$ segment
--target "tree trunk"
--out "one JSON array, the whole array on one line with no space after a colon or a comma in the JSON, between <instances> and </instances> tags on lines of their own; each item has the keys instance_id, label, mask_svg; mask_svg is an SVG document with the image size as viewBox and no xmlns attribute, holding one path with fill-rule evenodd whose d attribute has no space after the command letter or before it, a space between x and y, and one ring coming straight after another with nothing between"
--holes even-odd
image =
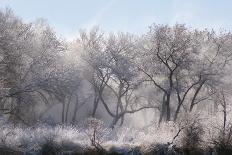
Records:
<instances>
[{"instance_id":1,"label":"tree trunk","mask_svg":"<svg viewBox=\"0 0 232 155\"><path fill-rule=\"evenodd\" d=\"M93 109L92 113L92 117L95 117L96 112L99 102L99 97L96 95L95 94L94 101Z\"/></svg>"},{"instance_id":2,"label":"tree trunk","mask_svg":"<svg viewBox=\"0 0 232 155\"><path fill-rule=\"evenodd\" d=\"M171 114L170 111L170 101L171 93L170 93L168 94L167 95L166 108L166 121L170 121Z\"/></svg>"},{"instance_id":3,"label":"tree trunk","mask_svg":"<svg viewBox=\"0 0 232 155\"><path fill-rule=\"evenodd\" d=\"M66 109L65 116L65 123L68 123L68 117L70 104L72 99L72 94L74 93L71 93L69 97Z\"/></svg>"},{"instance_id":4,"label":"tree trunk","mask_svg":"<svg viewBox=\"0 0 232 155\"><path fill-rule=\"evenodd\" d=\"M124 122L124 114L121 118L120 126L122 126Z\"/></svg>"},{"instance_id":5,"label":"tree trunk","mask_svg":"<svg viewBox=\"0 0 232 155\"><path fill-rule=\"evenodd\" d=\"M222 104L223 108L223 134L225 134L227 119L227 106L225 96L223 91L222 90L223 104L222 102L223 106Z\"/></svg>"},{"instance_id":6,"label":"tree trunk","mask_svg":"<svg viewBox=\"0 0 232 155\"><path fill-rule=\"evenodd\" d=\"M190 112L191 112L195 104L195 102L196 98L200 91L205 82L204 80L199 86L194 94L194 95L191 102L190 107Z\"/></svg>"},{"instance_id":7,"label":"tree trunk","mask_svg":"<svg viewBox=\"0 0 232 155\"><path fill-rule=\"evenodd\" d=\"M113 129L115 125L116 125L120 118L120 116L116 116L118 117L114 117L110 127Z\"/></svg>"},{"instance_id":8,"label":"tree trunk","mask_svg":"<svg viewBox=\"0 0 232 155\"><path fill-rule=\"evenodd\" d=\"M162 100L162 106L160 111L159 124L160 126L160 124L163 120L164 115L165 117L166 111L166 93L163 94L163 100L162 98L163 102Z\"/></svg>"},{"instance_id":9,"label":"tree trunk","mask_svg":"<svg viewBox=\"0 0 232 155\"><path fill-rule=\"evenodd\" d=\"M183 102L179 103L174 116L174 123L176 121L180 110L180 108L182 104L182 103Z\"/></svg>"},{"instance_id":10,"label":"tree trunk","mask_svg":"<svg viewBox=\"0 0 232 155\"><path fill-rule=\"evenodd\" d=\"M169 90L167 92L166 109L166 121L170 121L171 114L170 107L170 103L171 95L173 87L173 78L172 80L174 71L173 69L170 73L169 80Z\"/></svg>"},{"instance_id":11,"label":"tree trunk","mask_svg":"<svg viewBox=\"0 0 232 155\"><path fill-rule=\"evenodd\" d=\"M77 112L78 108L78 102L79 104L78 95L76 98L76 103L74 109L74 111L72 119L72 123L75 123L76 119Z\"/></svg>"},{"instance_id":12,"label":"tree trunk","mask_svg":"<svg viewBox=\"0 0 232 155\"><path fill-rule=\"evenodd\" d=\"M65 117L65 102L62 102L62 123L64 123Z\"/></svg>"}]
</instances>

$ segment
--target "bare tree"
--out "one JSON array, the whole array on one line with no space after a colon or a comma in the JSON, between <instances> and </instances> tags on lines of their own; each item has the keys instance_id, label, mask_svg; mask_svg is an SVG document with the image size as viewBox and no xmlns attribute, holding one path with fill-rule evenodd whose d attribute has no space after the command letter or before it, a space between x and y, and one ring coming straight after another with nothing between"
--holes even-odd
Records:
<instances>
[{"instance_id":1,"label":"bare tree","mask_svg":"<svg viewBox=\"0 0 232 155\"><path fill-rule=\"evenodd\" d=\"M2 78L0 79L4 79L4 88L9 90L8 93L3 96L4 99L2 103L4 108L9 109L4 113L10 114L14 120L32 119L34 117L26 117L30 114L35 114L34 108L33 108L36 102L36 98L35 91L39 88L35 86L37 85L39 78L47 76L52 70L52 65L54 61L57 57L59 52L63 49L60 41L56 37L54 33L48 25L40 24L35 25L31 24L24 24L21 20L14 16L10 10L6 10L5 12L0 12L0 21L1 25L0 31L1 37L0 41L1 65L1 71L5 74L1 74Z\"/></svg>"},{"instance_id":2,"label":"bare tree","mask_svg":"<svg viewBox=\"0 0 232 155\"><path fill-rule=\"evenodd\" d=\"M190 103L189 111L191 112L194 106L201 102L210 98L214 93L212 89L221 83L220 76L224 75L223 71L226 65L230 60L230 46L227 45L231 42L230 34L225 34L221 36L215 36L214 32L200 31L195 30L193 31L188 30L184 25L178 25L171 27L164 25L155 25L151 26L150 30L143 40L140 41L140 49L137 55L141 55L141 58L137 60L139 70L144 74L144 82L148 82L152 83L155 89L159 90L163 94L162 99L159 123L164 119L167 121L171 120L171 117L176 120L180 111L181 107L183 107L185 111L188 111L183 102ZM173 115L172 115L171 105L174 105L175 111Z\"/></svg>"},{"instance_id":3,"label":"bare tree","mask_svg":"<svg viewBox=\"0 0 232 155\"><path fill-rule=\"evenodd\" d=\"M147 105L141 102L139 105L138 101L138 97L134 93L138 87L138 82L136 82L137 73L136 72L136 68L132 61L133 57L132 53L135 47L134 48L133 42L135 41L131 35L127 34L110 35L108 38L103 38L102 34L98 34L96 30L90 32L89 38L86 33L82 34L82 38L84 46L86 52L85 59L88 63L91 68L92 72L92 76L89 80L94 89L95 95L94 100L94 104L93 117L94 115L98 104L100 100L107 112L113 119L112 124L112 128L121 118L121 125L123 122L125 114L134 113L143 109L150 108L154 108L150 105ZM111 96L110 102L105 96L106 91ZM111 107L109 106L113 106L113 110ZM113 102L115 105L112 105ZM134 105L137 104L137 106Z\"/></svg>"},{"instance_id":4,"label":"bare tree","mask_svg":"<svg viewBox=\"0 0 232 155\"><path fill-rule=\"evenodd\" d=\"M194 48L192 49L191 34L184 25L175 25L173 28L166 26L153 25L150 29L149 33L147 35L144 39L141 49L142 57L141 64L138 69L145 75L145 81L151 82L155 87L155 88L160 90L163 94L163 99L160 117L160 122L164 117L167 122L171 119L171 109L170 111L171 98L175 89L175 85L180 85L180 83L175 84L176 80L178 77L178 73L184 72L186 70L190 67L192 61L191 58L195 53ZM179 105L182 105L183 100L187 94L188 90L183 96L181 100L179 91L177 91L179 95L178 96Z\"/></svg>"}]
</instances>

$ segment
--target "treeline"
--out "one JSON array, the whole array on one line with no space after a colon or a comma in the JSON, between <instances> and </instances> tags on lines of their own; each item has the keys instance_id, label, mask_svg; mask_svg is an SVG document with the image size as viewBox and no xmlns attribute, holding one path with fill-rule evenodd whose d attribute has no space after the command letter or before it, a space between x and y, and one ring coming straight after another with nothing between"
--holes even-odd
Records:
<instances>
[{"instance_id":1,"label":"treeline","mask_svg":"<svg viewBox=\"0 0 232 155\"><path fill-rule=\"evenodd\" d=\"M59 38L49 25L40 20L33 23L26 23L16 16L9 10L0 11L0 79L1 85L0 90L0 108L2 116L15 124L20 123L30 126L42 120L52 107L56 105L61 105L58 114L60 123L77 123L79 111L84 107L89 109L88 117L101 117L98 111L106 113L105 117L110 118L110 126L123 125L128 115L143 111L151 111L157 115L157 121L160 123L164 121L175 121L186 114L204 111L209 111L213 106L213 113L223 108L224 120L224 127L226 126L227 116L231 94L230 88L232 48L232 34L226 31L220 32L205 30L191 29L179 23L173 26L152 24L148 32L139 36L127 33L117 33L105 34L95 27L90 31L81 31L76 40L71 43Z\"/></svg>"}]
</instances>

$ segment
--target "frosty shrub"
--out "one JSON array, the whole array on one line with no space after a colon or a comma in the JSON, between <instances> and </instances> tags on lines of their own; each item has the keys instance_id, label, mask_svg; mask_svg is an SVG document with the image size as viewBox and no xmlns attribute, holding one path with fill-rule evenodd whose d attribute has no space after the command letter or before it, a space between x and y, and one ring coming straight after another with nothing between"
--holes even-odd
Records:
<instances>
[{"instance_id":1,"label":"frosty shrub","mask_svg":"<svg viewBox=\"0 0 232 155\"><path fill-rule=\"evenodd\" d=\"M196 120L194 121L188 125L187 125L183 131L182 143L182 147L185 149L191 150L195 150L199 148L200 148L201 145L200 145L202 141L202 136L204 132L202 125Z\"/></svg>"},{"instance_id":2,"label":"frosty shrub","mask_svg":"<svg viewBox=\"0 0 232 155\"><path fill-rule=\"evenodd\" d=\"M177 152L178 150L186 152L187 151L192 152L192 150L202 151L202 148L215 148L220 154L223 149L227 153L231 150L232 138L232 127L228 125L225 131L222 130L222 126L214 127L210 125L210 123L214 117L203 120L195 117L189 118L188 118L175 122L170 122L162 123L159 127L155 124L145 128L119 127L112 130L106 127L102 121L94 118L87 118L82 124L76 125L61 125L51 126L43 124L39 124L36 126L27 128L15 127L9 124L5 125L1 124L0 142L2 146L16 150L20 149L31 153L37 153L50 151L52 153L59 153L63 151L83 152L90 151L101 153L105 153L111 151L121 151L123 150L130 151L136 148L144 152L170 153ZM205 128L207 124L208 128Z\"/></svg>"},{"instance_id":3,"label":"frosty shrub","mask_svg":"<svg viewBox=\"0 0 232 155\"><path fill-rule=\"evenodd\" d=\"M109 129L105 127L103 121L99 120L95 118L89 118L85 120L83 126L84 124L84 129L87 136L88 136L92 146L94 146L97 150L102 151L104 151L103 147L101 146L104 141L105 139L106 141L108 134L109 136L110 131Z\"/></svg>"},{"instance_id":4,"label":"frosty shrub","mask_svg":"<svg viewBox=\"0 0 232 155\"><path fill-rule=\"evenodd\" d=\"M219 129L218 135L217 133L216 137L213 137L212 142L217 152L218 153L223 155L232 154L232 126L230 123L225 129L221 128L217 128L218 131Z\"/></svg>"},{"instance_id":5,"label":"frosty shrub","mask_svg":"<svg viewBox=\"0 0 232 155\"><path fill-rule=\"evenodd\" d=\"M61 152L61 146L60 146L56 143L53 141L48 141L48 142L42 145L41 151L40 151L42 155L46 155L44 154L51 155L55 155Z\"/></svg>"}]
</instances>

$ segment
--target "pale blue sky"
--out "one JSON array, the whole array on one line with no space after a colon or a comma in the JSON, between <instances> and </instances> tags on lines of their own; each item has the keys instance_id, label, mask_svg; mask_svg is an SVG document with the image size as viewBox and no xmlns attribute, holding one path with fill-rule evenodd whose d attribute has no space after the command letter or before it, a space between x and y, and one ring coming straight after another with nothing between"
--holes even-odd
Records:
<instances>
[{"instance_id":1,"label":"pale blue sky","mask_svg":"<svg viewBox=\"0 0 232 155\"><path fill-rule=\"evenodd\" d=\"M188 26L195 28L213 28L217 30L221 28L232 30L232 0L0 0L0 8L10 7L15 13L17 15L26 21L33 21L37 18L45 18L51 26L57 31L57 33L69 39L74 37L78 32L80 28L86 28L88 29L95 25L99 25L104 31L125 31L139 34L148 30L148 26L155 22L159 24L167 24L184 23Z\"/></svg>"}]
</instances>

